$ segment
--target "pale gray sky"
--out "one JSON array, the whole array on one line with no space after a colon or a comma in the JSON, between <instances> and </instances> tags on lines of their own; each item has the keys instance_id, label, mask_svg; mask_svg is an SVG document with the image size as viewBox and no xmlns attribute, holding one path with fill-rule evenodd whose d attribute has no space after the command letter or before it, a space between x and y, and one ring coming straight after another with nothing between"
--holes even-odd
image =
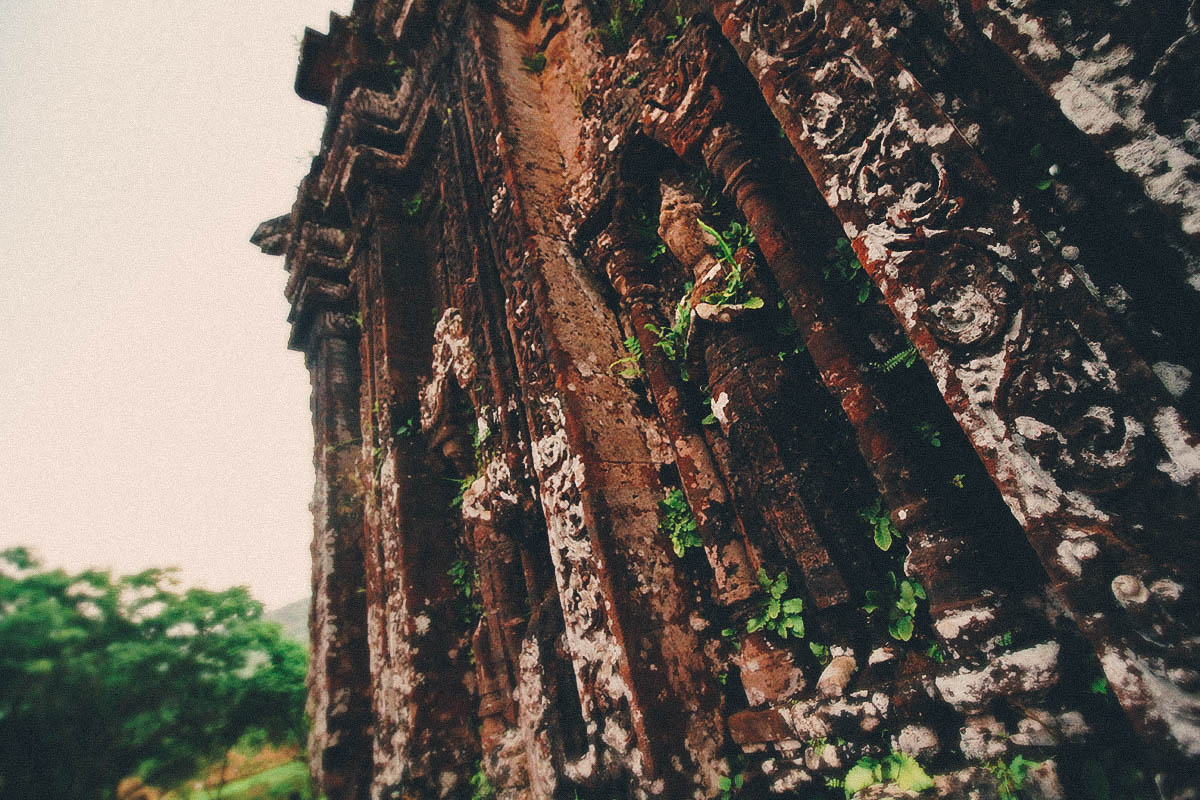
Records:
<instances>
[{"instance_id":1,"label":"pale gray sky","mask_svg":"<svg viewBox=\"0 0 1200 800\"><path fill-rule=\"evenodd\" d=\"M348 12L349 0L0 0L0 397L0 547L29 544L51 565L74 569L100 565L123 573L154 565L179 565L185 581L217 588L244 583L270 608L298 598L308 591L312 467L307 375L300 354L287 351L282 260L262 255L246 241L258 221L288 211L320 134L325 109L298 99L292 89L299 37L305 25L326 31L329 11Z\"/></svg>"}]
</instances>

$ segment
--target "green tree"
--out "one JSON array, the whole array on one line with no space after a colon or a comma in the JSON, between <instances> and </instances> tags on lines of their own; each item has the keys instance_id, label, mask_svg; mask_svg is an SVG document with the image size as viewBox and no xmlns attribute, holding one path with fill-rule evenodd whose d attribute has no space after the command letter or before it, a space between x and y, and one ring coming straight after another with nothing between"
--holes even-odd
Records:
<instances>
[{"instance_id":1,"label":"green tree","mask_svg":"<svg viewBox=\"0 0 1200 800\"><path fill-rule=\"evenodd\" d=\"M106 571L89 570L73 575L61 570L45 570L23 547L0 552L0 796L13 800L52 798L105 799L114 797L118 781L135 773L150 785L171 786L220 758L245 733L259 729L272 742L301 741L305 732L304 704L307 655L302 645L284 638L278 625L261 620L262 608L242 586L218 592L197 589L178 591L172 569L153 569L115 579Z\"/></svg>"}]
</instances>

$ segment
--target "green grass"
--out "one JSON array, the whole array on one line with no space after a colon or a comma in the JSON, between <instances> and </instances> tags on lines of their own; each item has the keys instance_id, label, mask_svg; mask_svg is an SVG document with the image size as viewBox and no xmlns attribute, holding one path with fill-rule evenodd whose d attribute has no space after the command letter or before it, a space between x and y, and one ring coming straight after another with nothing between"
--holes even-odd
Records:
<instances>
[{"instance_id":1,"label":"green grass","mask_svg":"<svg viewBox=\"0 0 1200 800\"><path fill-rule=\"evenodd\" d=\"M285 764L248 777L227 783L221 793L221 800L286 800L293 791L303 800L312 800L314 795L310 785L307 764L297 761ZM216 789L195 790L186 796L190 800L214 800L216 796Z\"/></svg>"}]
</instances>

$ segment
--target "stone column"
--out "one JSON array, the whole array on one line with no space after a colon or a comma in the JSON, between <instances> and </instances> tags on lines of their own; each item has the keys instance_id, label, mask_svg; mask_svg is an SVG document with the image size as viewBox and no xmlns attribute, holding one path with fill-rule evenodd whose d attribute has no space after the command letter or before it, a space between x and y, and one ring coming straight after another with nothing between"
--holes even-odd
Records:
<instances>
[{"instance_id":1,"label":"stone column","mask_svg":"<svg viewBox=\"0 0 1200 800\"><path fill-rule=\"evenodd\" d=\"M362 545L363 521L362 512L363 490L358 471L359 438L357 325L346 313L326 312L319 315L312 329L308 359L312 383L316 481L312 508L314 517L313 555L313 595L310 623L311 653L307 712L312 722L309 744L310 766L316 783L331 800L366 800L372 772L370 755L371 699L367 658L366 605Z\"/></svg>"}]
</instances>

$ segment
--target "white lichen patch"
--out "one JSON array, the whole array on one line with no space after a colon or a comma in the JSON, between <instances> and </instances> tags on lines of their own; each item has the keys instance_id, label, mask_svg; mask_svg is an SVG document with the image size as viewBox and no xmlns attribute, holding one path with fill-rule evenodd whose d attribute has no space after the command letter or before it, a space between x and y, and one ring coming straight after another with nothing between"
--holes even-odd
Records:
<instances>
[{"instance_id":1,"label":"white lichen patch","mask_svg":"<svg viewBox=\"0 0 1200 800\"><path fill-rule=\"evenodd\" d=\"M1134 55L1126 45L1117 45L1092 52L1072 64L1069 73L1051 85L1050 92L1059 103L1067 117L1084 132L1099 136L1121 127L1126 133L1128 142L1112 151L1112 155L1118 166L1141 181L1148 195L1157 202L1179 210L1184 233L1200 234L1200 184L1189 176L1200 166L1200 160L1189 153L1185 143L1186 134L1172 137L1162 135L1146 118L1144 109L1154 83L1135 78L1129 67Z\"/></svg>"},{"instance_id":2,"label":"white lichen patch","mask_svg":"<svg viewBox=\"0 0 1200 800\"><path fill-rule=\"evenodd\" d=\"M442 411L446 398L446 382L451 375L461 389L465 390L473 384L477 371L477 366L459 309L451 307L446 309L435 326L431 373L429 381L420 391L421 425L423 430L429 432Z\"/></svg>"},{"instance_id":3,"label":"white lichen patch","mask_svg":"<svg viewBox=\"0 0 1200 800\"><path fill-rule=\"evenodd\" d=\"M713 414L716 418L723 428L727 428L731 421L727 413L730 400L729 395L725 392L721 392L718 396L712 399L711 404L711 409Z\"/></svg>"},{"instance_id":4,"label":"white lichen patch","mask_svg":"<svg viewBox=\"0 0 1200 800\"><path fill-rule=\"evenodd\" d=\"M532 631L524 639L518 661L518 675L515 696L518 712L517 728L524 753L524 766L527 772L533 797L552 798L558 786L558 776L554 755L555 749L547 733L551 725L552 695L546 683L544 670L552 656L542 651ZM509 742L504 750L516 750L516 743ZM572 691L574 687L559 687L563 691Z\"/></svg>"},{"instance_id":5,"label":"white lichen patch","mask_svg":"<svg viewBox=\"0 0 1200 800\"><path fill-rule=\"evenodd\" d=\"M1180 397L1189 389L1192 378L1192 371L1183 366L1160 360L1152 365L1152 369L1169 393L1176 397Z\"/></svg>"},{"instance_id":6,"label":"white lichen patch","mask_svg":"<svg viewBox=\"0 0 1200 800\"><path fill-rule=\"evenodd\" d=\"M894 739L894 749L911 755L915 757L935 756L939 749L939 741L935 732L928 725L906 725Z\"/></svg>"},{"instance_id":7,"label":"white lichen patch","mask_svg":"<svg viewBox=\"0 0 1200 800\"><path fill-rule=\"evenodd\" d=\"M592 753L592 757L626 759L633 744L632 734L618 716L607 712L623 704L632 704L632 697L622 673L625 656L610 627L605 591L599 577L605 568L604 555L595 550L585 523L581 495L586 479L582 461L573 451L568 438L562 402L557 396L537 398L534 402L546 424L546 432L534 440L532 447L533 464L540 488L539 496L545 517L552 561L566 625L566 639L579 686L595 686L595 694L580 695L583 719L593 722L604 719L603 740L613 751L604 754ZM594 749L597 743L593 740L588 747Z\"/></svg>"},{"instance_id":8,"label":"white lichen patch","mask_svg":"<svg viewBox=\"0 0 1200 800\"><path fill-rule=\"evenodd\" d=\"M1075 539L1065 538L1056 548L1059 566L1073 576L1078 577L1082 575L1085 563L1099 555L1099 548L1092 540L1084 538Z\"/></svg>"},{"instance_id":9,"label":"white lichen patch","mask_svg":"<svg viewBox=\"0 0 1200 800\"><path fill-rule=\"evenodd\" d=\"M960 730L960 748L967 759L975 761L982 761L1000 756L1007 752L1009 739L1002 723L990 716L968 718L966 726Z\"/></svg>"},{"instance_id":10,"label":"white lichen patch","mask_svg":"<svg viewBox=\"0 0 1200 800\"><path fill-rule=\"evenodd\" d=\"M1165 472L1174 482L1187 485L1200 475L1200 446L1194 443L1197 438L1184 428L1184 424L1177 409L1170 407L1163 407L1156 414L1153 421L1155 433L1166 451L1168 458L1158 465L1158 469Z\"/></svg>"},{"instance_id":11,"label":"white lichen patch","mask_svg":"<svg viewBox=\"0 0 1200 800\"><path fill-rule=\"evenodd\" d=\"M969 631L982 626L994 618L994 609L982 606L975 606L969 608L955 610L942 615L934 622L934 626L938 633L943 639L950 640L958 638L965 630Z\"/></svg>"},{"instance_id":12,"label":"white lichen patch","mask_svg":"<svg viewBox=\"0 0 1200 800\"><path fill-rule=\"evenodd\" d=\"M1161 724L1163 729L1161 733L1169 737L1183 754L1191 758L1200 757L1200 695L1187 691L1160 673L1159 669L1129 649L1119 651L1113 650L1102 655L1100 661L1106 677L1126 707L1140 706L1145 716Z\"/></svg>"},{"instance_id":13,"label":"white lichen patch","mask_svg":"<svg viewBox=\"0 0 1200 800\"><path fill-rule=\"evenodd\" d=\"M936 676L935 681L938 690L946 701L960 710L983 706L992 697L1007 694L1024 694L1043 690L1057 683L1059 646L1056 642L1046 642L1032 647L1003 654L997 657L986 667L976 670L965 668L951 674Z\"/></svg>"}]
</instances>

